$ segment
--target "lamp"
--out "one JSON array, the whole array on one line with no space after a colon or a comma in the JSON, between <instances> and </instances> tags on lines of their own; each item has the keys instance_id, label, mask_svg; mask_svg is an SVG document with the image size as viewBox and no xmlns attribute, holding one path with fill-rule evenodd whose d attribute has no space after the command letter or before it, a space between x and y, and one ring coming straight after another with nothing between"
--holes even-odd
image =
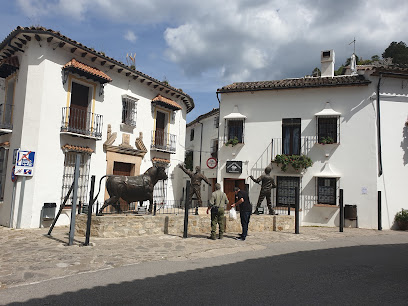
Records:
<instances>
[{"instance_id":1,"label":"lamp","mask_svg":"<svg viewBox=\"0 0 408 306\"><path fill-rule=\"evenodd\" d=\"M100 87L99 96L103 95L104 93L104 88L105 84L100 83Z\"/></svg>"},{"instance_id":2,"label":"lamp","mask_svg":"<svg viewBox=\"0 0 408 306\"><path fill-rule=\"evenodd\" d=\"M69 73L70 72L66 69L64 69L63 72L63 85L65 85L67 81Z\"/></svg>"}]
</instances>

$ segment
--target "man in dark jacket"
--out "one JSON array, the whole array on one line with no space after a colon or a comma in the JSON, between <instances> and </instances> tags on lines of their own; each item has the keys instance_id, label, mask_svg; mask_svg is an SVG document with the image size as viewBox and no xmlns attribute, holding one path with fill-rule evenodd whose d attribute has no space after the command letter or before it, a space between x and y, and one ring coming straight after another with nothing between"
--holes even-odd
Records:
<instances>
[{"instance_id":1,"label":"man in dark jacket","mask_svg":"<svg viewBox=\"0 0 408 306\"><path fill-rule=\"evenodd\" d=\"M235 195L236 195L235 200L236 202L231 205L233 207L240 205L240 215L242 230L242 234L240 234L240 237L235 238L238 240L244 241L246 239L248 231L248 226L250 219L252 209L252 205L250 203L249 199L248 194L246 191L242 190L241 191L239 187L234 187Z\"/></svg>"}]
</instances>

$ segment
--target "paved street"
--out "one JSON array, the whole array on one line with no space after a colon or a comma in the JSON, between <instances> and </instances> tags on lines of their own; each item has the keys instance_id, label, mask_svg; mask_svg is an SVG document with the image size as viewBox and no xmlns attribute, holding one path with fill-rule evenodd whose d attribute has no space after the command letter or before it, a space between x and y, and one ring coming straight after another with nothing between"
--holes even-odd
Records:
<instances>
[{"instance_id":1,"label":"paved street","mask_svg":"<svg viewBox=\"0 0 408 306\"><path fill-rule=\"evenodd\" d=\"M115 292L119 290L118 283L134 282L135 288L144 288L148 283L139 282L147 277L155 279L154 292L164 294L166 290L159 276L171 279L168 290L176 290L173 278L165 275L189 271L182 279L191 282L186 284L187 288L197 281L199 290L212 291L210 287L206 288L206 282L211 282L209 276L203 276L207 271L215 277L230 275L236 269L249 276L252 270L255 276L264 271L262 267L276 267L275 274L281 276L273 281L280 283L279 279L285 275L285 282L290 283L290 275L296 276L296 271L307 274L308 269L303 271L299 265L290 264L284 260L284 254L296 254L297 260L309 268L321 261L310 260L310 253L304 259L305 251L326 250L316 253L314 258L326 258L320 262L326 264L330 273L330 267L339 273L338 266L339 258L348 258L352 255L363 263L364 256L396 265L393 270L407 272L407 265L397 268L407 256L408 232L355 229L345 229L343 233L339 233L337 228L302 227L299 235L281 232L251 233L245 242L237 241L232 238L237 235L229 234L222 240L211 241L202 236L194 236L184 239L179 236L162 235L121 239L91 238L92 246L80 246L85 239L78 236L74 246L67 246L68 236L68 228L55 228L52 238L46 237L47 229L19 230L0 227L0 241L2 248L0 255L0 303L21 302L53 294L57 297L69 291L75 292L100 286L107 289L105 302L114 303L111 297L106 297L108 288L114 288ZM346 260L348 267L341 277L353 276L351 262ZM322 273L327 270L322 266L313 274L312 281L319 280L315 273ZM78 295L79 301L85 302L87 297ZM367 260L366 267L368 272L372 263ZM229 269L231 263L237 263L237 268ZM243 263L251 263L249 271ZM150 296L146 295L145 302L151 301ZM377 250L370 246L384 246ZM231 277L230 282L240 281ZM262 268L256 273L255 266ZM278 285L279 290L288 290ZM121 302L128 305L131 300ZM210 268L220 266L221 270ZM379 258L373 257L376 253ZM180 279L177 284L182 284Z\"/></svg>"}]
</instances>

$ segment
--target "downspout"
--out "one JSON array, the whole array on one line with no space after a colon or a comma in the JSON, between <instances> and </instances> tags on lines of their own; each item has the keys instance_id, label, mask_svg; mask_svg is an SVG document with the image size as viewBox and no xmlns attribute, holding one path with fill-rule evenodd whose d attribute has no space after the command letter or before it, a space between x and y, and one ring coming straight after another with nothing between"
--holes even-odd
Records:
<instances>
[{"instance_id":1,"label":"downspout","mask_svg":"<svg viewBox=\"0 0 408 306\"><path fill-rule=\"evenodd\" d=\"M379 170L378 175L381 176L383 172L382 165L382 157L381 138L381 126L380 107L380 85L382 77L382 75L380 72L377 87L377 134L378 150L377 155L378 153L378 166Z\"/></svg>"},{"instance_id":2,"label":"downspout","mask_svg":"<svg viewBox=\"0 0 408 306\"><path fill-rule=\"evenodd\" d=\"M221 109L220 111L221 103L218 95L219 93L217 90L216 95L217 99L219 103L219 114L218 119L219 117L218 128L218 152L220 149L219 141L220 129L220 121ZM216 170L217 168L216 175L216 180L218 183L218 178L219 162L219 155L217 151L217 165Z\"/></svg>"},{"instance_id":3,"label":"downspout","mask_svg":"<svg viewBox=\"0 0 408 306\"><path fill-rule=\"evenodd\" d=\"M201 122L197 122L201 124L201 129L200 144L200 156L199 163L200 169L201 171L202 157L202 148L203 132L203 123Z\"/></svg>"}]
</instances>

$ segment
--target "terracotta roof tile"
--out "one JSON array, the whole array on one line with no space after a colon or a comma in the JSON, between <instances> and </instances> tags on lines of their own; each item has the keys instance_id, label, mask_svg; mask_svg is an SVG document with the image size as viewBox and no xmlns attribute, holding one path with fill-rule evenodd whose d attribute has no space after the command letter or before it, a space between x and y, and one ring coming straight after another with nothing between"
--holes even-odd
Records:
<instances>
[{"instance_id":1,"label":"terracotta roof tile","mask_svg":"<svg viewBox=\"0 0 408 306\"><path fill-rule=\"evenodd\" d=\"M219 108L213 108L212 110L208 112L197 117L197 118L186 125L188 127L192 125L193 125L201 120L205 119L212 116L213 115L219 115Z\"/></svg>"},{"instance_id":2,"label":"terracotta roof tile","mask_svg":"<svg viewBox=\"0 0 408 306\"><path fill-rule=\"evenodd\" d=\"M103 80L107 82L111 82L112 80L110 77L103 72L95 68L89 66L80 62L73 58L72 60L67 63L63 66L63 69L76 69L96 77Z\"/></svg>"},{"instance_id":3,"label":"terracotta roof tile","mask_svg":"<svg viewBox=\"0 0 408 306\"><path fill-rule=\"evenodd\" d=\"M310 77L294 79L287 79L272 81L244 82L239 82L228 85L216 90L221 93L230 92L254 91L265 90L290 89L301 88L310 88L325 87L332 86L330 87L347 86L358 86L367 85L372 82L368 80L361 75L355 76L347 76L325 77Z\"/></svg>"},{"instance_id":4,"label":"terracotta roof tile","mask_svg":"<svg viewBox=\"0 0 408 306\"><path fill-rule=\"evenodd\" d=\"M77 146L73 145L65 144L66 145L62 146L62 149L66 151L72 151L82 153L90 153L88 154L94 153L94 150L88 147Z\"/></svg>"},{"instance_id":5,"label":"terracotta roof tile","mask_svg":"<svg viewBox=\"0 0 408 306\"><path fill-rule=\"evenodd\" d=\"M157 95L156 97L152 99L152 102L162 102L160 103L165 105L163 106L167 106L174 110L180 110L182 109L180 105L176 102L170 99L164 97L160 95Z\"/></svg>"},{"instance_id":6,"label":"terracotta roof tile","mask_svg":"<svg viewBox=\"0 0 408 306\"><path fill-rule=\"evenodd\" d=\"M170 162L170 160L156 157L153 157L152 160L153 163L164 163L169 164Z\"/></svg>"}]
</instances>

